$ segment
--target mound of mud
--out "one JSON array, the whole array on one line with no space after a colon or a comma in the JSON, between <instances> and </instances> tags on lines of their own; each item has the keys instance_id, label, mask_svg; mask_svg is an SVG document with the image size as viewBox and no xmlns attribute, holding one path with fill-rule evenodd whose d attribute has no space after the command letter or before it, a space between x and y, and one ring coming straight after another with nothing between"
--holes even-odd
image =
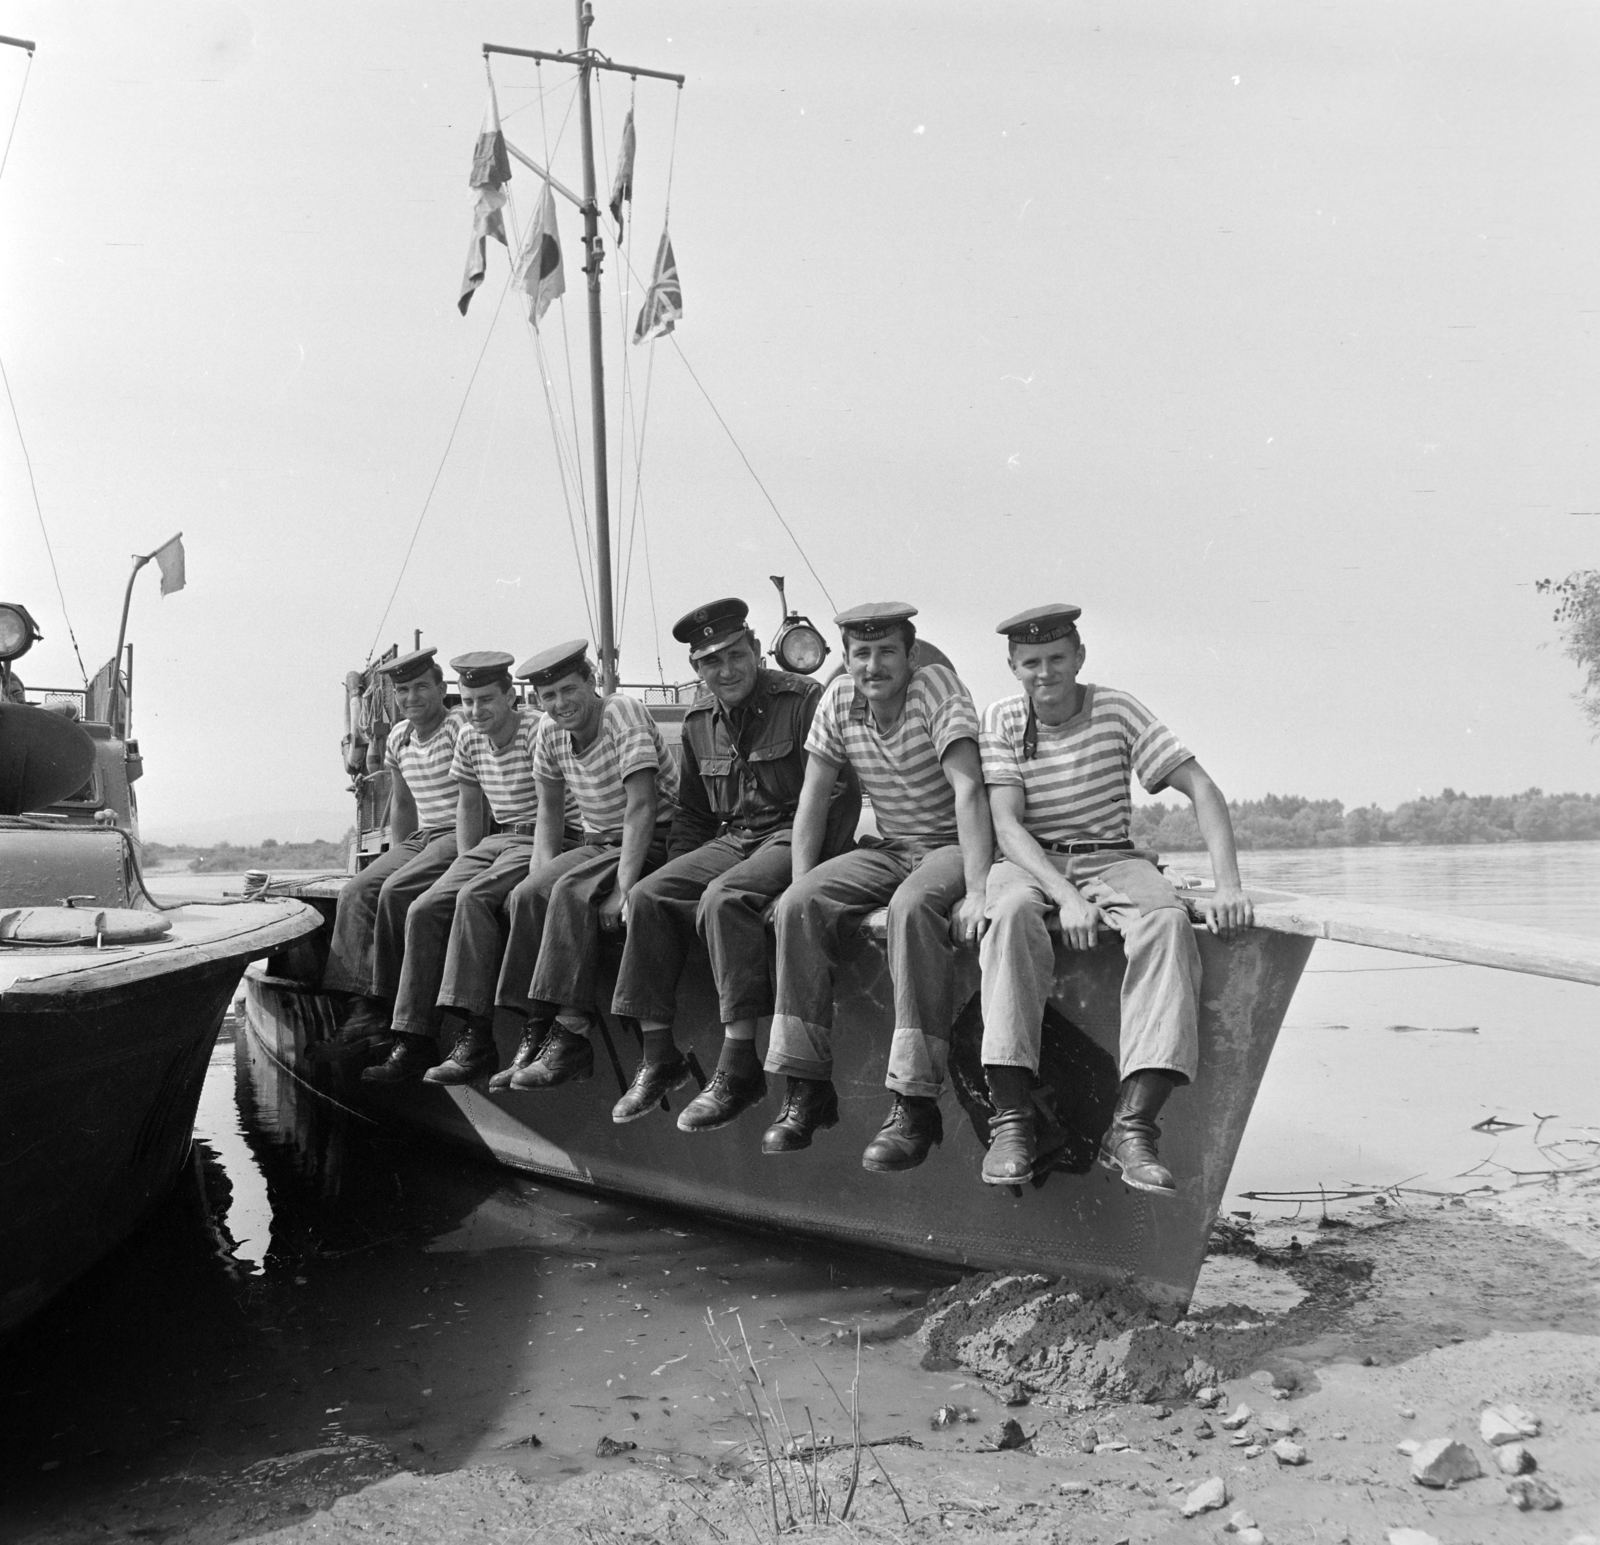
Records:
<instances>
[{"instance_id":1,"label":"mound of mud","mask_svg":"<svg viewBox=\"0 0 1600 1545\"><path fill-rule=\"evenodd\" d=\"M964 1280L932 1299L918 1335L927 1348L925 1366L963 1368L997 1385L1017 1383L1045 1404L1080 1410L1107 1402L1175 1399L1259 1366L1271 1350L1315 1333L1337 1311L1363 1292L1372 1272L1371 1261L1348 1253L1343 1239L1323 1247L1279 1252L1249 1246L1257 1263L1282 1270L1305 1293L1300 1304L1280 1315L1230 1302L1186 1317L1173 1306L1152 1304L1131 1287L1088 1286L1042 1276L990 1273ZM1238 1252L1239 1240L1218 1241L1223 1251Z\"/></svg>"}]
</instances>

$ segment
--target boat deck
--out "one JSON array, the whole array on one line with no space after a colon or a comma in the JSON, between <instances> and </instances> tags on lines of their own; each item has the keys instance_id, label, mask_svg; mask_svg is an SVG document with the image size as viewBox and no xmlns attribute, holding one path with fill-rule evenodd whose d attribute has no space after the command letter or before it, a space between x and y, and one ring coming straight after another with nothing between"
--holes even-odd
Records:
<instances>
[{"instance_id":1,"label":"boat deck","mask_svg":"<svg viewBox=\"0 0 1600 1545\"><path fill-rule=\"evenodd\" d=\"M147 943L109 947L10 945L0 948L0 1005L24 1007L27 1001L98 992L228 958L261 958L321 925L320 913L306 902L285 895L245 903L184 903L166 912L173 925L166 937Z\"/></svg>"}]
</instances>

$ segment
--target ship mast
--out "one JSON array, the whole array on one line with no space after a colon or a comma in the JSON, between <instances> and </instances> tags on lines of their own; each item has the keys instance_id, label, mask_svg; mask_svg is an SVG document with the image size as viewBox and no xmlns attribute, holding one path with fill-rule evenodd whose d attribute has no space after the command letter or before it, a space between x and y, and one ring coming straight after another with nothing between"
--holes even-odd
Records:
<instances>
[{"instance_id":1,"label":"ship mast","mask_svg":"<svg viewBox=\"0 0 1600 1545\"><path fill-rule=\"evenodd\" d=\"M604 243L600 231L591 107L591 75L597 70L668 80L682 87L686 80L682 75L613 62L589 47L588 37L594 20L592 0L575 0L578 48L572 53L556 53L484 43L484 55L501 54L572 65L578 69L578 99L583 168L581 213L583 217L588 316L597 589L599 605L599 664L602 693L614 693L618 680L611 556L602 339L601 282Z\"/></svg>"}]
</instances>

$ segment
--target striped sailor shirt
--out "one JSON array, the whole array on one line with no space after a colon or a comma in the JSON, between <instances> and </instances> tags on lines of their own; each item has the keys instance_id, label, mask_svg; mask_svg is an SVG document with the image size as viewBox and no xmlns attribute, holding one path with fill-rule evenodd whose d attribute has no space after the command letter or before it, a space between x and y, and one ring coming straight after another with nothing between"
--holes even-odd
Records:
<instances>
[{"instance_id":1,"label":"striped sailor shirt","mask_svg":"<svg viewBox=\"0 0 1600 1545\"><path fill-rule=\"evenodd\" d=\"M952 744L962 739L979 740L980 728L976 707L968 691L950 667L936 664L914 670L900 721L886 733L878 729L868 703L846 674L827 687L816 711L806 744L807 753L837 767L848 764L855 770L870 801L880 835L939 847L958 841L954 792L940 763Z\"/></svg>"},{"instance_id":2,"label":"striped sailor shirt","mask_svg":"<svg viewBox=\"0 0 1600 1545\"><path fill-rule=\"evenodd\" d=\"M1021 786L1025 792L1024 827L1039 842L1122 841L1128 837L1131 819L1131 776L1136 774L1147 793L1159 793L1174 770L1194 755L1147 708L1126 692L1085 683L1083 704L1078 714L1060 727L1037 723L1037 753L1026 761L1022 755L1028 704L1024 693L992 703L984 713L981 747L984 781L989 786Z\"/></svg>"},{"instance_id":3,"label":"striped sailor shirt","mask_svg":"<svg viewBox=\"0 0 1600 1545\"><path fill-rule=\"evenodd\" d=\"M671 822L677 811L678 763L676 755L665 743L647 708L638 700L619 694L604 699L600 732L582 754L575 749L572 735L547 717L541 725L533 753L533 772L539 780L565 783L569 809L575 795L585 837L615 844L621 839L627 802L624 779L646 767L656 772L656 823Z\"/></svg>"},{"instance_id":4,"label":"striped sailor shirt","mask_svg":"<svg viewBox=\"0 0 1600 1545\"><path fill-rule=\"evenodd\" d=\"M450 710L440 725L427 740L420 740L411 721L404 718L389 731L384 766L400 773L415 803L419 827L425 830L449 826L454 822L457 808L457 787L452 771L456 742L463 723L461 710Z\"/></svg>"},{"instance_id":5,"label":"striped sailor shirt","mask_svg":"<svg viewBox=\"0 0 1600 1545\"><path fill-rule=\"evenodd\" d=\"M456 781L481 787L496 823L503 827L536 820L538 809L537 788L533 764L535 739L541 723L541 714L521 707L517 710L515 732L505 748L496 748L486 732L464 723L458 735L451 772Z\"/></svg>"}]
</instances>

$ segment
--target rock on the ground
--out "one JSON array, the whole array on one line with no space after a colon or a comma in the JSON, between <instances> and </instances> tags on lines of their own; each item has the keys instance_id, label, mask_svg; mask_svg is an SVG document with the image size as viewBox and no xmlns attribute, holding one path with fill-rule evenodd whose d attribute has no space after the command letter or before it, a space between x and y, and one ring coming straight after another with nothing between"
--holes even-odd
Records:
<instances>
[{"instance_id":1,"label":"rock on the ground","mask_svg":"<svg viewBox=\"0 0 1600 1545\"><path fill-rule=\"evenodd\" d=\"M1419 1440L1411 1439L1403 1439L1396 1445L1397 1451L1407 1456L1414 1456L1422 1446Z\"/></svg>"},{"instance_id":2,"label":"rock on the ground","mask_svg":"<svg viewBox=\"0 0 1600 1545\"><path fill-rule=\"evenodd\" d=\"M1541 1430L1541 1418L1517 1404L1501 1403L1498 1408L1503 1416L1515 1425L1522 1437L1538 1437Z\"/></svg>"},{"instance_id":3,"label":"rock on the ground","mask_svg":"<svg viewBox=\"0 0 1600 1545\"><path fill-rule=\"evenodd\" d=\"M1403 1527L1389 1530L1387 1534L1388 1545L1440 1545L1439 1540L1428 1532L1410 1527Z\"/></svg>"},{"instance_id":4,"label":"rock on the ground","mask_svg":"<svg viewBox=\"0 0 1600 1545\"><path fill-rule=\"evenodd\" d=\"M1480 1436L1487 1445L1495 1446L1517 1442L1523 1435L1519 1427L1495 1407L1491 1406L1481 1411L1479 1424Z\"/></svg>"},{"instance_id":5,"label":"rock on the ground","mask_svg":"<svg viewBox=\"0 0 1600 1545\"><path fill-rule=\"evenodd\" d=\"M1235 1511L1230 1517L1225 1527L1228 1531L1237 1532L1257 1527L1257 1521L1247 1510L1241 1509Z\"/></svg>"},{"instance_id":6,"label":"rock on the ground","mask_svg":"<svg viewBox=\"0 0 1600 1545\"><path fill-rule=\"evenodd\" d=\"M1287 1466L1299 1466L1307 1463L1307 1452L1303 1446L1287 1438L1283 1438L1271 1444L1271 1451L1280 1465Z\"/></svg>"},{"instance_id":7,"label":"rock on the ground","mask_svg":"<svg viewBox=\"0 0 1600 1545\"><path fill-rule=\"evenodd\" d=\"M1481 1477L1484 1472L1475 1454L1463 1444L1453 1438L1445 1437L1426 1441L1412 1457L1411 1472L1413 1479L1424 1486L1442 1488Z\"/></svg>"},{"instance_id":8,"label":"rock on the ground","mask_svg":"<svg viewBox=\"0 0 1600 1545\"><path fill-rule=\"evenodd\" d=\"M1258 1528L1249 1528L1238 1531L1238 1539L1239 1545L1265 1545L1266 1537L1263 1531Z\"/></svg>"},{"instance_id":9,"label":"rock on the ground","mask_svg":"<svg viewBox=\"0 0 1600 1545\"><path fill-rule=\"evenodd\" d=\"M1229 1499L1226 1485L1221 1477L1213 1476L1194 1488L1188 1495L1182 1505L1182 1515L1187 1518L1218 1509L1226 1505Z\"/></svg>"},{"instance_id":10,"label":"rock on the ground","mask_svg":"<svg viewBox=\"0 0 1600 1545\"><path fill-rule=\"evenodd\" d=\"M1220 1425L1225 1429L1232 1431L1242 1428L1251 1420L1253 1413L1249 1405L1241 1401L1230 1415L1220 1418Z\"/></svg>"},{"instance_id":11,"label":"rock on the ground","mask_svg":"<svg viewBox=\"0 0 1600 1545\"><path fill-rule=\"evenodd\" d=\"M1523 1442L1506 1443L1495 1450L1496 1463L1503 1473L1514 1476L1530 1472L1537 1468L1536 1458Z\"/></svg>"},{"instance_id":12,"label":"rock on the ground","mask_svg":"<svg viewBox=\"0 0 1600 1545\"><path fill-rule=\"evenodd\" d=\"M1520 1511L1553 1510L1562 1507L1560 1496L1547 1484L1535 1478L1523 1477L1507 1482L1506 1491Z\"/></svg>"}]
</instances>

